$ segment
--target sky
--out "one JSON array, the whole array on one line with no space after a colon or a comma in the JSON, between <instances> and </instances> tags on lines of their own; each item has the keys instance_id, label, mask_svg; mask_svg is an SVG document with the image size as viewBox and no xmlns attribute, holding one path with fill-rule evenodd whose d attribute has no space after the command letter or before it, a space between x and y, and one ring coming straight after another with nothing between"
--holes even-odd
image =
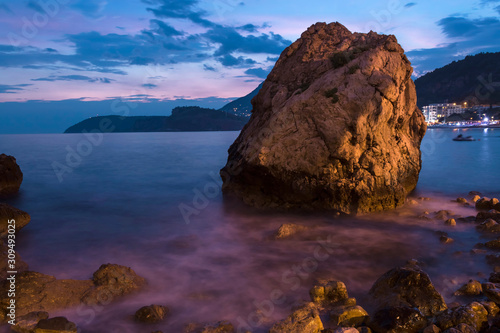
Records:
<instances>
[{"instance_id":1,"label":"sky","mask_svg":"<svg viewBox=\"0 0 500 333\"><path fill-rule=\"evenodd\" d=\"M113 114L113 103L133 104L129 109L129 115L168 114L175 105L196 105L219 108L232 99L245 95L254 89L264 80L282 51L315 22L340 22L353 32L375 31L396 36L414 67L414 78L471 54L500 51L500 0L455 1L383 0L358 1L318 0L308 2L293 0L181 0L0 0L0 133L48 132L64 130L64 126L97 114ZM43 126L61 117L66 119L54 128Z\"/></svg>"}]
</instances>

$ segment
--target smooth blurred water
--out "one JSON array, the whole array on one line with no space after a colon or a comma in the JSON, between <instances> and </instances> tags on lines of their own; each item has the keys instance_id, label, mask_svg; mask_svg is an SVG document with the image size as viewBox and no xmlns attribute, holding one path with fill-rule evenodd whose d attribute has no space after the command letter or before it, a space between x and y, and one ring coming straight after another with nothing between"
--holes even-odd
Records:
<instances>
[{"instance_id":1,"label":"smooth blurred water","mask_svg":"<svg viewBox=\"0 0 500 333\"><path fill-rule=\"evenodd\" d=\"M350 292L364 306L367 291L380 274L408 259L417 258L423 261L439 289L449 301L456 285L480 272L488 273L484 258L455 256L456 251L468 252L480 237L471 226L459 226L449 233L457 242L443 248L434 232L443 228L442 222L414 219L421 212L449 208L464 216L475 214L473 209L459 206L449 201L472 190L498 195L500 188L498 173L500 165L500 130L468 130L466 134L481 139L475 142L452 142L456 130L428 130L422 146L424 164L415 196L432 195L434 199L427 203L390 212L355 218L337 218L328 214L305 214L263 213L222 199L218 171L225 164L228 148L237 136L237 132L154 133L107 134L70 173L64 174L61 183L53 169L54 161L65 165L68 150L89 147L84 136L76 134L32 135L0 135L0 152L15 156L24 173L24 180L20 194L7 202L31 214L32 222L19 233L17 249L33 270L63 278L86 279L102 264L110 262L130 266L150 283L145 290L98 311L94 320L89 320L71 309L52 314L61 314L76 322L86 332L140 332L146 330L129 318L139 307L155 303L169 306L172 311L166 323L146 327L150 331L177 332L189 321L210 322L227 319L240 326L250 325L254 332L264 332L275 322L288 314L292 305L308 297L308 292L317 278L335 278L345 282ZM302 236L283 241L270 240L270 236L282 223L296 223L312 226ZM334 245L325 261L310 262L320 241L328 240ZM260 309L277 289L285 295L285 300L265 313ZM191 207L195 213L186 220L178 207L182 204ZM297 266L308 268L297 274ZM208 195L200 199L200 192Z\"/></svg>"}]
</instances>

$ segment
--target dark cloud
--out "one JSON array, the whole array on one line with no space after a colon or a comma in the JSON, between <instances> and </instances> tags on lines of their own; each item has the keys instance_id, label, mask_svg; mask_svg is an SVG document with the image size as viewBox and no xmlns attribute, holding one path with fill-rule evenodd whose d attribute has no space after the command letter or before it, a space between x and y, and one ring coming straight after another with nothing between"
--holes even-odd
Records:
<instances>
[{"instance_id":1,"label":"dark cloud","mask_svg":"<svg viewBox=\"0 0 500 333\"><path fill-rule=\"evenodd\" d=\"M148 6L147 10L153 13L156 17L163 18L171 18L186 19L190 20L195 23L205 27L210 27L215 24L204 18L208 14L202 10L196 9L196 6L199 2L199 0L185 0L181 1L175 0L142 0L142 2L152 6L158 6L154 8Z\"/></svg>"},{"instance_id":2,"label":"dark cloud","mask_svg":"<svg viewBox=\"0 0 500 333\"><path fill-rule=\"evenodd\" d=\"M155 63L155 60L152 58L140 57L136 57L132 59L131 60L130 64L133 65L146 65L150 64Z\"/></svg>"},{"instance_id":3,"label":"dark cloud","mask_svg":"<svg viewBox=\"0 0 500 333\"><path fill-rule=\"evenodd\" d=\"M27 7L37 12L44 14L45 12L43 8L36 2L32 0L30 0L27 5Z\"/></svg>"},{"instance_id":4,"label":"dark cloud","mask_svg":"<svg viewBox=\"0 0 500 333\"><path fill-rule=\"evenodd\" d=\"M32 79L32 81L46 81L50 82L59 81L80 81L95 82L106 83L110 83L115 80L107 78L94 78L82 75L70 75L58 76L53 75L44 78Z\"/></svg>"},{"instance_id":5,"label":"dark cloud","mask_svg":"<svg viewBox=\"0 0 500 333\"><path fill-rule=\"evenodd\" d=\"M149 83L145 84L142 84L142 87L149 89L152 89L157 87L157 85Z\"/></svg>"},{"instance_id":6,"label":"dark cloud","mask_svg":"<svg viewBox=\"0 0 500 333\"><path fill-rule=\"evenodd\" d=\"M416 5L418 3L412 2L408 2L410 3L406 3L404 7L406 8L410 8Z\"/></svg>"},{"instance_id":7,"label":"dark cloud","mask_svg":"<svg viewBox=\"0 0 500 333\"><path fill-rule=\"evenodd\" d=\"M444 18L438 22L443 32L447 36L451 38L458 38L460 39L434 48L415 50L407 52L408 57L412 63L418 75L424 74L425 72L430 71L454 61L463 59L467 55L471 55L487 51L491 52L500 51L500 40L498 37L500 34L500 21L495 18L490 18L470 19L466 17L461 17L456 16Z\"/></svg>"},{"instance_id":8,"label":"dark cloud","mask_svg":"<svg viewBox=\"0 0 500 333\"><path fill-rule=\"evenodd\" d=\"M494 8L498 13L500 16L500 5L498 6L497 6Z\"/></svg>"},{"instance_id":9,"label":"dark cloud","mask_svg":"<svg viewBox=\"0 0 500 333\"><path fill-rule=\"evenodd\" d=\"M57 50L56 50L52 48L46 48L45 51L48 52L52 52L57 53Z\"/></svg>"},{"instance_id":10,"label":"dark cloud","mask_svg":"<svg viewBox=\"0 0 500 333\"><path fill-rule=\"evenodd\" d=\"M262 34L258 36L251 35L243 36L237 32L235 28L222 26L217 26L203 34L204 37L214 43L220 44L219 48L216 50L215 55L220 56L233 53L233 52L252 53L257 53L280 54L284 48L288 46L291 42L276 34Z\"/></svg>"},{"instance_id":11,"label":"dark cloud","mask_svg":"<svg viewBox=\"0 0 500 333\"><path fill-rule=\"evenodd\" d=\"M237 58L229 54L220 57L216 59L224 66L229 67L250 67L255 64L258 63L252 59L248 58L245 58L241 56Z\"/></svg>"},{"instance_id":12,"label":"dark cloud","mask_svg":"<svg viewBox=\"0 0 500 333\"><path fill-rule=\"evenodd\" d=\"M268 73L269 75L270 70L266 70L261 68L252 68L245 71L245 74L258 77L263 79L267 78Z\"/></svg>"},{"instance_id":13,"label":"dark cloud","mask_svg":"<svg viewBox=\"0 0 500 333\"><path fill-rule=\"evenodd\" d=\"M482 32L485 29L489 28L493 26L498 26L500 22L497 18L487 18L471 19L464 17L448 17L438 21L438 25L441 26L443 32L449 37L453 37L472 36Z\"/></svg>"},{"instance_id":14,"label":"dark cloud","mask_svg":"<svg viewBox=\"0 0 500 333\"><path fill-rule=\"evenodd\" d=\"M154 20L150 20L150 21L152 25L156 25L157 27L155 31L159 34L167 37L184 35L183 34L183 33L178 31L174 28L161 20L153 19Z\"/></svg>"},{"instance_id":15,"label":"dark cloud","mask_svg":"<svg viewBox=\"0 0 500 333\"><path fill-rule=\"evenodd\" d=\"M211 71L215 72L218 70L214 67L210 66L206 64L204 64L203 67L204 70L207 71Z\"/></svg>"},{"instance_id":16,"label":"dark cloud","mask_svg":"<svg viewBox=\"0 0 500 333\"><path fill-rule=\"evenodd\" d=\"M79 0L77 1L71 5L71 8L80 12L84 15L91 18L96 18L101 17L101 15L104 10L107 3L105 0Z\"/></svg>"},{"instance_id":17,"label":"dark cloud","mask_svg":"<svg viewBox=\"0 0 500 333\"><path fill-rule=\"evenodd\" d=\"M19 91L25 90L24 87L31 86L31 84L26 84L10 85L6 85L0 84L0 94L5 94L7 93L11 94L21 92Z\"/></svg>"},{"instance_id":18,"label":"dark cloud","mask_svg":"<svg viewBox=\"0 0 500 333\"><path fill-rule=\"evenodd\" d=\"M267 57L267 59L265 60L272 62L276 62L279 58L279 56L275 56L277 57Z\"/></svg>"},{"instance_id":19,"label":"dark cloud","mask_svg":"<svg viewBox=\"0 0 500 333\"><path fill-rule=\"evenodd\" d=\"M247 24L236 28L239 30L240 30L252 33L258 32L259 27L253 24Z\"/></svg>"}]
</instances>

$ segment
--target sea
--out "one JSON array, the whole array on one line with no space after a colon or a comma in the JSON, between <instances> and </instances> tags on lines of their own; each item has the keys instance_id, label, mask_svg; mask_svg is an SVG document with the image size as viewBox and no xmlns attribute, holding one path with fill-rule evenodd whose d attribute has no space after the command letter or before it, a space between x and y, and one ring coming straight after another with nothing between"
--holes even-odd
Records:
<instances>
[{"instance_id":1,"label":"sea","mask_svg":"<svg viewBox=\"0 0 500 333\"><path fill-rule=\"evenodd\" d=\"M219 171L227 161L227 150L240 132L198 132L164 133L0 135L0 152L15 156L25 176L19 195L6 202L31 214L31 222L18 235L16 249L32 270L64 279L90 279L101 264L110 263L128 266L149 282L145 288L102 307L75 308L52 312L51 316L65 316L79 326L81 332L181 332L187 323L213 323L223 320L231 321L238 332L266 332L273 324L289 315L293 307L309 299L308 291L319 280L336 279L345 282L351 297L368 310L372 307L368 292L373 283L385 272L412 259L419 261L447 302L456 301L452 293L470 279L485 280L493 270L486 262L485 255L470 253L474 245L489 239L476 232L474 224L460 223L455 227L445 226L443 221L433 218L435 212L446 209L458 216L475 216L476 210L451 201L459 197L468 197L471 190L491 197L500 196L500 129L429 129L422 143L423 166L417 188L411 197L416 201L394 211L353 217L340 217L328 212L306 213L263 212L224 198L221 193ZM151 304L165 305L171 310L165 322L146 325L134 322L133 315L138 308ZM297 223L309 228L290 239L275 240L272 235L284 223ZM478 140L472 142L456 142L451 139L459 134L471 135ZM455 241L451 244L440 244L439 231L447 232Z\"/></svg>"}]
</instances>

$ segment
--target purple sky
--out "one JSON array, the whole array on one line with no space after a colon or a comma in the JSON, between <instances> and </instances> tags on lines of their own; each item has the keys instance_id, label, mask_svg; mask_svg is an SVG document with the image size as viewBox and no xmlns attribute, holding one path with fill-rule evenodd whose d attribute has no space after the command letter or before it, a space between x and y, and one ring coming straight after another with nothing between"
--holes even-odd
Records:
<instances>
[{"instance_id":1,"label":"purple sky","mask_svg":"<svg viewBox=\"0 0 500 333\"><path fill-rule=\"evenodd\" d=\"M40 101L103 101L117 99L155 103L168 101L175 104L177 100L190 101L195 105L220 107L230 99L242 96L253 90L264 79L283 49L298 38L303 31L313 23L339 21L352 31L365 32L371 30L396 36L412 62L417 76L474 53L500 50L500 0L409 1L391 0L377 1L360 0L356 1L318 0L311 2L292 0L215 0L211 1L195 0L174 1L170 0L0 0L0 122L13 116L26 117L17 111L17 104L7 102L38 103L34 107L40 107ZM172 108L161 111L167 115Z\"/></svg>"}]
</instances>

